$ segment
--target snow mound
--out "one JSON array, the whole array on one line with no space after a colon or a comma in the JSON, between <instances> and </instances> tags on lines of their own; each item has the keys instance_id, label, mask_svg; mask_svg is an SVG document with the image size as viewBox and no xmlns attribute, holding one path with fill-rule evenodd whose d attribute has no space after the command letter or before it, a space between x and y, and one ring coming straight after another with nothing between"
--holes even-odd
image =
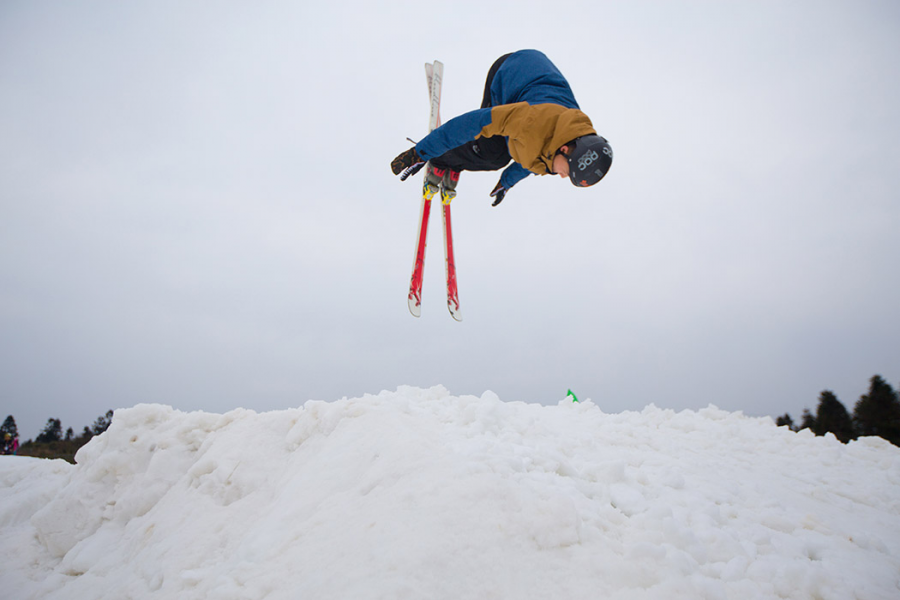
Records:
<instances>
[{"instance_id":1,"label":"snow mound","mask_svg":"<svg viewBox=\"0 0 900 600\"><path fill-rule=\"evenodd\" d=\"M79 451L76 464L5 456L0 462L0 587L8 598L92 599L97 598L335 598L604 598L617 599L730 598L891 599L900 597L900 450L876 437L849 443L775 427L773 422L710 408L679 413L650 406L640 412L605 414L590 401L549 406L500 401L495 394L456 397L440 388L411 388L334 402L309 401L299 409L262 413L241 409L224 414L184 413L159 404L117 410L111 428Z\"/></svg>"}]
</instances>

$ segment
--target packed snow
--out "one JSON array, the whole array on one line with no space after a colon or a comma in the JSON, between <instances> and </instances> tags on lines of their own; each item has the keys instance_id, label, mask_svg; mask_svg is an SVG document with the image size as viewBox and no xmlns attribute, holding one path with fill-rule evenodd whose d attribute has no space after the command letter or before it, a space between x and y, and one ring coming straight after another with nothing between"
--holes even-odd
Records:
<instances>
[{"instance_id":1,"label":"packed snow","mask_svg":"<svg viewBox=\"0 0 900 600\"><path fill-rule=\"evenodd\" d=\"M163 405L141 405L117 411L109 430L78 451L77 464L19 457L0 459L0 589L6 599L262 598L367 599L583 599L774 598L886 600L900 598L900 450L879 438L864 438L844 446L835 439L776 427L769 418L753 418L715 408L678 412L650 406L641 411L607 415L593 402L565 399L551 406L501 401L494 393L458 397L440 388L408 388L334 402L310 401L298 409L261 413L240 409L225 414L185 413Z\"/></svg>"}]
</instances>

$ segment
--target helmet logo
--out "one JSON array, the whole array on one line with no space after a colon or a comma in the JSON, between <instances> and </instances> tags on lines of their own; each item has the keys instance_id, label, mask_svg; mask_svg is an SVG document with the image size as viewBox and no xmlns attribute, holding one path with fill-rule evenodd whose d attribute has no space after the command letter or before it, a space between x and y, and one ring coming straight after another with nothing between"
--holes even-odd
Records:
<instances>
[{"instance_id":1,"label":"helmet logo","mask_svg":"<svg viewBox=\"0 0 900 600\"><path fill-rule=\"evenodd\" d=\"M585 154L578 159L578 167L580 171L584 170L592 163L599 158L599 154L593 150L589 150L591 151Z\"/></svg>"}]
</instances>

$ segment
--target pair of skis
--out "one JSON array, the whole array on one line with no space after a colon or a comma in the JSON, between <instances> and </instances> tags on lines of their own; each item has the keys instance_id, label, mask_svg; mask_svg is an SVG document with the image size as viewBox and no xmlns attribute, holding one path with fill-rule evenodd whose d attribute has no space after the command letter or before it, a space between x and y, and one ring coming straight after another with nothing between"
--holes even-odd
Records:
<instances>
[{"instance_id":1,"label":"pair of skis","mask_svg":"<svg viewBox=\"0 0 900 600\"><path fill-rule=\"evenodd\" d=\"M408 298L409 310L413 316L420 317L424 264L427 241L428 225L431 209L432 200L423 194L414 261ZM442 202L441 206L444 237L445 263L448 308L452 317L457 321L462 321L457 284L452 232L450 204ZM425 65L430 102L429 133L440 125L440 117L439 113L443 70L443 65L439 60Z\"/></svg>"}]
</instances>

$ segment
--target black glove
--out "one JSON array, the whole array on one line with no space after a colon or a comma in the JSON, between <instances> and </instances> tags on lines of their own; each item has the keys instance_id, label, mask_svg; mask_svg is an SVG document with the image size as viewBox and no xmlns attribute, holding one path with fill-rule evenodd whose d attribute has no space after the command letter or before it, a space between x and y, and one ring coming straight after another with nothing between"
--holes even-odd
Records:
<instances>
[{"instance_id":1,"label":"black glove","mask_svg":"<svg viewBox=\"0 0 900 600\"><path fill-rule=\"evenodd\" d=\"M393 174L400 175L401 182L405 180L410 176L415 174L424 166L425 162L417 153L415 147L413 147L399 155L392 161L391 166Z\"/></svg>"},{"instance_id":2,"label":"black glove","mask_svg":"<svg viewBox=\"0 0 900 600\"><path fill-rule=\"evenodd\" d=\"M504 188L501 182L498 182L497 184L490 194L490 196L496 199L492 202L492 206L496 206L502 202L508 189Z\"/></svg>"}]
</instances>

